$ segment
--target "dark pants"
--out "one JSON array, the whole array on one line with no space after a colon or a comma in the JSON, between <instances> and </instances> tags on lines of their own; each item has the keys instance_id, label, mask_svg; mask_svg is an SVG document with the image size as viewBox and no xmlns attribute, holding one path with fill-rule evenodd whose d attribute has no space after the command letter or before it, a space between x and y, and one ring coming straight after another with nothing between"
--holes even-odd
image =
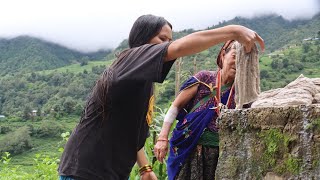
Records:
<instances>
[{"instance_id":1,"label":"dark pants","mask_svg":"<svg viewBox=\"0 0 320 180\"><path fill-rule=\"evenodd\" d=\"M219 147L210 147L199 145L197 145L197 146L192 152L186 160L178 174L175 179L178 180L213 180L215 176L215 171L217 166L219 154Z\"/></svg>"}]
</instances>

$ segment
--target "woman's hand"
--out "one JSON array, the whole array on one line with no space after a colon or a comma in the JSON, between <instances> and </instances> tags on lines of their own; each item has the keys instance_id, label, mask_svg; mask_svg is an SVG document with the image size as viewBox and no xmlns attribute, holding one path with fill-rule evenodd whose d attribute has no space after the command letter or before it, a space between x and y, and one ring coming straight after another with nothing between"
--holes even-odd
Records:
<instances>
[{"instance_id":1,"label":"woman's hand","mask_svg":"<svg viewBox=\"0 0 320 180\"><path fill-rule=\"evenodd\" d=\"M168 149L168 140L159 140L159 138L155 146L154 147L154 152L155 156L159 162L160 161L162 164L163 162L163 161L167 153Z\"/></svg>"},{"instance_id":2,"label":"woman's hand","mask_svg":"<svg viewBox=\"0 0 320 180\"><path fill-rule=\"evenodd\" d=\"M145 173L141 175L141 180L157 180L157 178L154 172L152 171L148 172L145 172Z\"/></svg>"},{"instance_id":3,"label":"woman's hand","mask_svg":"<svg viewBox=\"0 0 320 180\"><path fill-rule=\"evenodd\" d=\"M243 45L244 45L245 49L245 50L247 53L251 51L252 47L253 47L255 42L258 42L260 46L262 51L264 51L265 47L264 40L254 31L250 29L243 26L237 25L229 25L234 27L236 35L235 40L236 40Z\"/></svg>"}]
</instances>

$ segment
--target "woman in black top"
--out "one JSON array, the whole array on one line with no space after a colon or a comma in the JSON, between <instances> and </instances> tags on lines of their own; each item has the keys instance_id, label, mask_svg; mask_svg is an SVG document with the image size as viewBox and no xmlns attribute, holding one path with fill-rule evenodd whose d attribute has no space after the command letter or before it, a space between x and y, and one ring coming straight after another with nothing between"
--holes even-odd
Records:
<instances>
[{"instance_id":1,"label":"woman in black top","mask_svg":"<svg viewBox=\"0 0 320 180\"><path fill-rule=\"evenodd\" d=\"M237 25L231 25L215 29L200 31L191 34L174 41L172 41L172 27L170 23L162 17L151 15L143 15L138 18L133 25L129 37L129 49L122 51L115 61L101 76L97 81L86 103L83 114L78 124L71 135L65 147L58 170L61 178L100 180L127 179L136 160L141 167L147 162L143 152L143 148L148 132L149 127L146 118L150 98L153 96L153 82L163 82L175 59L181 57L197 53L207 49L219 43L234 39L245 45L247 51L249 52L254 43L258 41L263 51L264 47L264 43L261 37L253 31L245 27ZM152 171L146 171L141 178L144 179L157 179Z\"/></svg>"}]
</instances>

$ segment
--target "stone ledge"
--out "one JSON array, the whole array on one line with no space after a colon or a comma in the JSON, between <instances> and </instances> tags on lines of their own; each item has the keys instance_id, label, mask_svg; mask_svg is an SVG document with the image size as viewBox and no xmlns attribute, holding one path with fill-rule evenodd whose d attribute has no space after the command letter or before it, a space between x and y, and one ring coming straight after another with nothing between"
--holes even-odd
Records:
<instances>
[{"instance_id":1,"label":"stone ledge","mask_svg":"<svg viewBox=\"0 0 320 180\"><path fill-rule=\"evenodd\" d=\"M275 178L292 179L320 179L320 105L312 105L308 106L251 108L242 110L224 110L219 121L220 145L220 154L219 161L216 172L216 179L269 179L272 174Z\"/></svg>"}]
</instances>

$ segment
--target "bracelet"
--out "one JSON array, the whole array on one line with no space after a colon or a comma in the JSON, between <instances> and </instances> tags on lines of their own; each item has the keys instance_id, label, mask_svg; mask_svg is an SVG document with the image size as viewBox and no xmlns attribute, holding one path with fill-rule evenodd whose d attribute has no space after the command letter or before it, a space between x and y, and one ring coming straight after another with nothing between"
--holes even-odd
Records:
<instances>
[{"instance_id":1,"label":"bracelet","mask_svg":"<svg viewBox=\"0 0 320 180\"><path fill-rule=\"evenodd\" d=\"M147 169L149 170L146 170L140 173L140 177L141 176L148 172L152 172L154 170L150 169Z\"/></svg>"},{"instance_id":2,"label":"bracelet","mask_svg":"<svg viewBox=\"0 0 320 180\"><path fill-rule=\"evenodd\" d=\"M140 176L142 176L144 173L153 171L152 168L152 166L148 164L143 166L139 169Z\"/></svg>"},{"instance_id":3,"label":"bracelet","mask_svg":"<svg viewBox=\"0 0 320 180\"><path fill-rule=\"evenodd\" d=\"M159 139L156 141L164 141L169 142L169 140L167 139Z\"/></svg>"}]
</instances>

